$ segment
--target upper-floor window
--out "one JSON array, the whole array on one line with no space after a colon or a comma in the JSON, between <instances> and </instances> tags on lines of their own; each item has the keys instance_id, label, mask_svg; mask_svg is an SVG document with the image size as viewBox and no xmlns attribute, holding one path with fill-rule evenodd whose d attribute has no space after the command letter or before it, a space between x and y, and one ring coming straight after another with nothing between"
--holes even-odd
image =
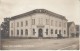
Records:
<instances>
[{"instance_id":1,"label":"upper-floor window","mask_svg":"<svg viewBox=\"0 0 80 51\"><path fill-rule=\"evenodd\" d=\"M55 23L56 28L58 23L56 20Z\"/></svg>"},{"instance_id":2,"label":"upper-floor window","mask_svg":"<svg viewBox=\"0 0 80 51\"><path fill-rule=\"evenodd\" d=\"M41 18L39 18L39 24L43 24L43 19Z\"/></svg>"},{"instance_id":3,"label":"upper-floor window","mask_svg":"<svg viewBox=\"0 0 80 51\"><path fill-rule=\"evenodd\" d=\"M53 29L51 29L51 34L53 34Z\"/></svg>"},{"instance_id":4,"label":"upper-floor window","mask_svg":"<svg viewBox=\"0 0 80 51\"><path fill-rule=\"evenodd\" d=\"M66 23L64 23L64 27L66 27Z\"/></svg>"},{"instance_id":5,"label":"upper-floor window","mask_svg":"<svg viewBox=\"0 0 80 51\"><path fill-rule=\"evenodd\" d=\"M19 35L19 30L17 30L17 35Z\"/></svg>"},{"instance_id":6,"label":"upper-floor window","mask_svg":"<svg viewBox=\"0 0 80 51\"><path fill-rule=\"evenodd\" d=\"M51 26L53 26L53 20L51 20Z\"/></svg>"},{"instance_id":7,"label":"upper-floor window","mask_svg":"<svg viewBox=\"0 0 80 51\"><path fill-rule=\"evenodd\" d=\"M28 25L28 21L26 21L26 27Z\"/></svg>"},{"instance_id":8,"label":"upper-floor window","mask_svg":"<svg viewBox=\"0 0 80 51\"><path fill-rule=\"evenodd\" d=\"M28 35L28 29L25 30L25 35Z\"/></svg>"},{"instance_id":9,"label":"upper-floor window","mask_svg":"<svg viewBox=\"0 0 80 51\"><path fill-rule=\"evenodd\" d=\"M23 27L23 22L21 22L21 27Z\"/></svg>"},{"instance_id":10,"label":"upper-floor window","mask_svg":"<svg viewBox=\"0 0 80 51\"><path fill-rule=\"evenodd\" d=\"M13 23L11 23L11 28L13 28Z\"/></svg>"},{"instance_id":11,"label":"upper-floor window","mask_svg":"<svg viewBox=\"0 0 80 51\"><path fill-rule=\"evenodd\" d=\"M21 35L23 35L23 30L21 28Z\"/></svg>"},{"instance_id":12,"label":"upper-floor window","mask_svg":"<svg viewBox=\"0 0 80 51\"><path fill-rule=\"evenodd\" d=\"M49 19L46 19L46 25L49 25Z\"/></svg>"},{"instance_id":13,"label":"upper-floor window","mask_svg":"<svg viewBox=\"0 0 80 51\"><path fill-rule=\"evenodd\" d=\"M17 27L19 27L19 22L17 22Z\"/></svg>"},{"instance_id":14,"label":"upper-floor window","mask_svg":"<svg viewBox=\"0 0 80 51\"><path fill-rule=\"evenodd\" d=\"M59 22L59 27L61 27L61 22Z\"/></svg>"},{"instance_id":15,"label":"upper-floor window","mask_svg":"<svg viewBox=\"0 0 80 51\"><path fill-rule=\"evenodd\" d=\"M46 35L48 35L48 29L46 29Z\"/></svg>"},{"instance_id":16,"label":"upper-floor window","mask_svg":"<svg viewBox=\"0 0 80 51\"><path fill-rule=\"evenodd\" d=\"M32 25L35 25L35 19L32 19Z\"/></svg>"}]
</instances>

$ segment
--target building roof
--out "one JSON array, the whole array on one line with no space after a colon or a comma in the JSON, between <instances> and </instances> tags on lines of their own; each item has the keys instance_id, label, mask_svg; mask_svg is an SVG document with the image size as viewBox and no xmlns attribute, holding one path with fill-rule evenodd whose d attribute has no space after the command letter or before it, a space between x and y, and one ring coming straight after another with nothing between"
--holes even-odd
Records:
<instances>
[{"instance_id":1,"label":"building roof","mask_svg":"<svg viewBox=\"0 0 80 51\"><path fill-rule=\"evenodd\" d=\"M47 14L51 16L53 16L60 19L67 20L64 16L57 14L53 12L49 11L45 9L36 9L31 11L30 11L22 14L11 17L11 21L12 20L20 18L27 16L32 15L36 13L42 13Z\"/></svg>"},{"instance_id":2,"label":"building roof","mask_svg":"<svg viewBox=\"0 0 80 51\"><path fill-rule=\"evenodd\" d=\"M71 24L75 22L69 22L68 21L67 25L69 28Z\"/></svg>"}]
</instances>

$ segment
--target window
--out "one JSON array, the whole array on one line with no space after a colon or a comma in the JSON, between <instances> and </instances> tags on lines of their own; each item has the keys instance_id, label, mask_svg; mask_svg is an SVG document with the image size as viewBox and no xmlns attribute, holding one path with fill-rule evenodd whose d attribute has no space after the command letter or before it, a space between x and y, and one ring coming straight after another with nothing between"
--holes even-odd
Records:
<instances>
[{"instance_id":1,"label":"window","mask_svg":"<svg viewBox=\"0 0 80 51\"><path fill-rule=\"evenodd\" d=\"M39 24L43 24L43 19L41 18L39 18Z\"/></svg>"},{"instance_id":2,"label":"window","mask_svg":"<svg viewBox=\"0 0 80 51\"><path fill-rule=\"evenodd\" d=\"M33 35L35 35L35 29L33 29Z\"/></svg>"},{"instance_id":3,"label":"window","mask_svg":"<svg viewBox=\"0 0 80 51\"><path fill-rule=\"evenodd\" d=\"M55 30L55 34L57 34L57 30Z\"/></svg>"},{"instance_id":4,"label":"window","mask_svg":"<svg viewBox=\"0 0 80 51\"><path fill-rule=\"evenodd\" d=\"M11 30L11 35L13 35L13 30Z\"/></svg>"},{"instance_id":5,"label":"window","mask_svg":"<svg viewBox=\"0 0 80 51\"><path fill-rule=\"evenodd\" d=\"M49 23L49 19L46 19L46 25L50 24Z\"/></svg>"},{"instance_id":6,"label":"window","mask_svg":"<svg viewBox=\"0 0 80 51\"><path fill-rule=\"evenodd\" d=\"M28 25L28 21L26 21L26 27Z\"/></svg>"},{"instance_id":7,"label":"window","mask_svg":"<svg viewBox=\"0 0 80 51\"><path fill-rule=\"evenodd\" d=\"M19 22L17 22L17 27L19 27Z\"/></svg>"},{"instance_id":8,"label":"window","mask_svg":"<svg viewBox=\"0 0 80 51\"><path fill-rule=\"evenodd\" d=\"M35 19L32 19L32 25L35 25Z\"/></svg>"},{"instance_id":9,"label":"window","mask_svg":"<svg viewBox=\"0 0 80 51\"><path fill-rule=\"evenodd\" d=\"M66 23L64 23L64 27L66 27Z\"/></svg>"},{"instance_id":10,"label":"window","mask_svg":"<svg viewBox=\"0 0 80 51\"><path fill-rule=\"evenodd\" d=\"M13 28L13 23L11 23L11 28Z\"/></svg>"},{"instance_id":11,"label":"window","mask_svg":"<svg viewBox=\"0 0 80 51\"><path fill-rule=\"evenodd\" d=\"M53 26L53 20L51 20L51 26Z\"/></svg>"},{"instance_id":12,"label":"window","mask_svg":"<svg viewBox=\"0 0 80 51\"><path fill-rule=\"evenodd\" d=\"M25 35L28 35L28 30L26 28L25 32Z\"/></svg>"},{"instance_id":13,"label":"window","mask_svg":"<svg viewBox=\"0 0 80 51\"><path fill-rule=\"evenodd\" d=\"M64 29L64 34L66 34L66 31Z\"/></svg>"},{"instance_id":14,"label":"window","mask_svg":"<svg viewBox=\"0 0 80 51\"><path fill-rule=\"evenodd\" d=\"M23 27L23 22L21 22L21 27Z\"/></svg>"},{"instance_id":15,"label":"window","mask_svg":"<svg viewBox=\"0 0 80 51\"><path fill-rule=\"evenodd\" d=\"M61 22L59 22L59 27L61 27Z\"/></svg>"},{"instance_id":16,"label":"window","mask_svg":"<svg viewBox=\"0 0 80 51\"><path fill-rule=\"evenodd\" d=\"M48 35L48 29L46 29L46 35Z\"/></svg>"},{"instance_id":17,"label":"window","mask_svg":"<svg viewBox=\"0 0 80 51\"><path fill-rule=\"evenodd\" d=\"M61 34L61 30L59 30L59 34Z\"/></svg>"},{"instance_id":18,"label":"window","mask_svg":"<svg viewBox=\"0 0 80 51\"><path fill-rule=\"evenodd\" d=\"M21 35L23 35L23 30L21 30Z\"/></svg>"},{"instance_id":19,"label":"window","mask_svg":"<svg viewBox=\"0 0 80 51\"><path fill-rule=\"evenodd\" d=\"M53 29L51 29L51 34L53 34Z\"/></svg>"},{"instance_id":20,"label":"window","mask_svg":"<svg viewBox=\"0 0 80 51\"><path fill-rule=\"evenodd\" d=\"M17 30L17 35L19 35L19 30Z\"/></svg>"},{"instance_id":21,"label":"window","mask_svg":"<svg viewBox=\"0 0 80 51\"><path fill-rule=\"evenodd\" d=\"M55 25L57 28L57 22L56 20Z\"/></svg>"}]
</instances>

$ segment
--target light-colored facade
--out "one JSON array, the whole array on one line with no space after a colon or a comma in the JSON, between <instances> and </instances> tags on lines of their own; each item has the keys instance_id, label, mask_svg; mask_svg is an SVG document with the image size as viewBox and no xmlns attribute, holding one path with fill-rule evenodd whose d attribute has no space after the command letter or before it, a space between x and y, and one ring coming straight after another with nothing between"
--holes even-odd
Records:
<instances>
[{"instance_id":1,"label":"light-colored facade","mask_svg":"<svg viewBox=\"0 0 80 51\"><path fill-rule=\"evenodd\" d=\"M68 22L68 37L76 37L76 26L74 22Z\"/></svg>"},{"instance_id":2,"label":"light-colored facade","mask_svg":"<svg viewBox=\"0 0 80 51\"><path fill-rule=\"evenodd\" d=\"M49 11L44 9L36 9L32 11L30 11L30 12L15 16L11 18L10 23L10 29L9 33L10 31L9 36L12 37L57 37L57 34L61 34L63 37L67 37L67 19L63 16Z\"/></svg>"}]
</instances>

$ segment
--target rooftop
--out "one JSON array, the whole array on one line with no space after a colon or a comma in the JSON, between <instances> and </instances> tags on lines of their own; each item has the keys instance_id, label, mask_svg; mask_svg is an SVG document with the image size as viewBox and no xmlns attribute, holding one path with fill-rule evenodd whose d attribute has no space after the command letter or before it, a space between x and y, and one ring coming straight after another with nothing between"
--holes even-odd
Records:
<instances>
[{"instance_id":1,"label":"rooftop","mask_svg":"<svg viewBox=\"0 0 80 51\"><path fill-rule=\"evenodd\" d=\"M53 16L60 19L67 20L65 17L65 16L60 15L53 12L49 11L45 9L36 9L22 14L21 14L11 17L11 21L12 20L20 18L27 16L32 15L36 13L42 13L47 14L51 16Z\"/></svg>"}]
</instances>

